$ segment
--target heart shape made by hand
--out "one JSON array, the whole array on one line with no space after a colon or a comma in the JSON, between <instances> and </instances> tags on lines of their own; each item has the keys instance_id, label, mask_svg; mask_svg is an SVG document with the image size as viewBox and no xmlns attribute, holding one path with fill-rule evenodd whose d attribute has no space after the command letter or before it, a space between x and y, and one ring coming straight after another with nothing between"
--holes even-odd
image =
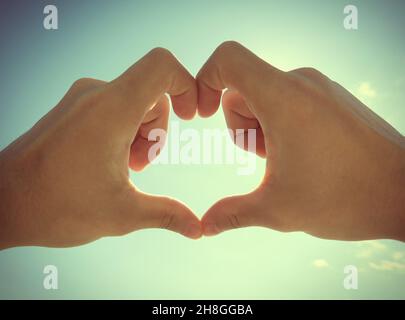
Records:
<instances>
[{"instance_id":1,"label":"heart shape made by hand","mask_svg":"<svg viewBox=\"0 0 405 320\"><path fill-rule=\"evenodd\" d=\"M303 231L318 237L349 240L378 238L405 239L403 210L405 161L403 136L378 117L345 89L315 69L305 68L284 72L266 62L238 43L230 41L219 46L194 78L168 50L160 48L151 51L117 78L110 82L86 78L76 81L57 106L28 131L0 153L0 248L23 245L70 246L86 243L104 236L119 235L145 228L166 228L192 238L198 238L202 235L214 235L230 229L258 225L281 231ZM174 112L182 119L192 119L197 112L202 117L209 117L218 110L221 99L227 125L238 145L266 159L265 175L260 185L250 193L221 199L207 211L200 221L189 208L174 199L142 193L129 181L128 163L133 170L142 170L152 159L149 151L156 145L164 142L147 139L153 129L167 130L169 103L166 93L170 96ZM249 134L254 129L255 149L249 149Z\"/></svg>"},{"instance_id":2,"label":"heart shape made by hand","mask_svg":"<svg viewBox=\"0 0 405 320\"><path fill-rule=\"evenodd\" d=\"M281 231L304 231L319 237L338 239L362 239L372 237L384 237L399 233L393 224L376 227L365 222L371 211L375 213L376 207L371 208L365 195L352 197L369 179L367 172L377 176L377 170L384 162L383 157L377 156L380 142L383 149L395 158L397 163L402 162L394 155L398 150L398 145L404 145L403 137L375 116L370 110L343 88L315 69L305 68L284 72L267 63L238 43L230 41L218 47L201 69L196 77L198 98L197 105L198 114L202 117L209 117L217 111L221 100L227 125L233 134L233 141L238 142L236 132L242 132L242 142L239 146L266 159L266 170L262 183L253 191L244 195L228 197L217 202L206 212L201 221L203 235L214 235L226 230L249 226L262 226ZM182 95L171 97L175 111L180 117L187 118L193 113L184 111L193 104L191 90ZM255 149L250 149L249 132L253 128ZM375 161L370 163L370 153L358 153L366 147L370 149ZM387 135L390 141L379 141L381 134ZM390 183L386 176L381 178L386 188ZM382 195L379 187L373 189L373 194ZM348 176L352 177L350 183L342 183ZM357 228L367 223L368 227ZM374 214L375 219L382 218Z\"/></svg>"}]
</instances>

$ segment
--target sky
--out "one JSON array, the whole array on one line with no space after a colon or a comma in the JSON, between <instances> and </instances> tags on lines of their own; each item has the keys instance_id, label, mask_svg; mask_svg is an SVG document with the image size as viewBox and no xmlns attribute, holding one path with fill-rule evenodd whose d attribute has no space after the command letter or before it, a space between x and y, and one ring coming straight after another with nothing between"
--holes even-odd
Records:
<instances>
[{"instance_id":1,"label":"sky","mask_svg":"<svg viewBox=\"0 0 405 320\"><path fill-rule=\"evenodd\" d=\"M349 90L401 133L405 134L405 48L403 31L405 27L405 1L291 1L211 1L123 1L37 1L7 0L0 3L0 150L28 129L56 104L76 79L84 76L111 81L151 49L158 46L170 49L194 76L214 49L225 40L236 40L270 63L285 71L306 66L316 68ZM143 230L118 238L106 238L81 247L62 249L27 247L9 249L0 252L0 299L20 298L25 299L85 299L309 299L405 299L405 243L388 240L350 242L323 240L301 233L286 233L255 227L235 230L213 237L192 241L165 230ZM131 173L131 179L137 187L148 193L168 195L185 202L200 218L210 205L224 196L249 192L259 184L263 176L265 162L256 158L257 169L254 175L242 176L236 174L237 165L152 165L140 173ZM221 111L211 118L180 122L180 128L226 128ZM51 31L43 28L43 7L53 3L58 7L59 29ZM356 5L359 13L357 30L346 30L343 26L343 8L348 4ZM54 265L58 268L59 290L44 290L43 283L45 265ZM348 290L343 287L344 267L352 264L359 269L358 290ZM171 113L171 121L179 120Z\"/></svg>"}]
</instances>

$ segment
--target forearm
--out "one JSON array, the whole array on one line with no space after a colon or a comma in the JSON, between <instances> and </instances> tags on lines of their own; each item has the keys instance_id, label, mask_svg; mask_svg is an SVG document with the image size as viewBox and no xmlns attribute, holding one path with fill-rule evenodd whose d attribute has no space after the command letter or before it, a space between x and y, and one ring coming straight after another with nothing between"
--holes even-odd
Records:
<instances>
[{"instance_id":1,"label":"forearm","mask_svg":"<svg viewBox=\"0 0 405 320\"><path fill-rule=\"evenodd\" d=\"M393 196L391 201L387 202L388 210L392 211L393 223L394 229L392 238L396 240L405 241L405 148L402 147L398 152L397 160L394 162L396 163L392 174L392 192Z\"/></svg>"},{"instance_id":2,"label":"forearm","mask_svg":"<svg viewBox=\"0 0 405 320\"><path fill-rule=\"evenodd\" d=\"M10 192L10 181L8 173L8 166L6 165L4 151L0 152L0 250L11 247L13 246L12 241L13 236L12 236L10 227L13 214L12 204L14 200L12 198Z\"/></svg>"},{"instance_id":3,"label":"forearm","mask_svg":"<svg viewBox=\"0 0 405 320\"><path fill-rule=\"evenodd\" d=\"M23 181L23 166L10 150L10 148L7 148L0 152L0 250L7 248L24 245L28 245L27 237L29 237L29 233L25 227L30 222L26 219L28 210L27 200L29 196L28 193L29 188L28 183Z\"/></svg>"}]
</instances>

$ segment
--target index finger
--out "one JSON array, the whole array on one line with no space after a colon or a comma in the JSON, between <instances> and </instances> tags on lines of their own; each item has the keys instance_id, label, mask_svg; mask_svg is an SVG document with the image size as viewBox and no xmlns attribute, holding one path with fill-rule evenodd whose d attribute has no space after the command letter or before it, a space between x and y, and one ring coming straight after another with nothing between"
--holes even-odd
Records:
<instances>
[{"instance_id":1,"label":"index finger","mask_svg":"<svg viewBox=\"0 0 405 320\"><path fill-rule=\"evenodd\" d=\"M161 48L155 48L138 61L121 75L107 85L107 90L117 100L112 107L112 116L119 118L122 125L129 121L133 127L134 119L142 119L145 114L154 106L166 92L170 95L174 111L180 118L187 119L191 119L195 114L197 106L197 89L195 80L191 75L168 50Z\"/></svg>"},{"instance_id":2,"label":"index finger","mask_svg":"<svg viewBox=\"0 0 405 320\"><path fill-rule=\"evenodd\" d=\"M197 76L198 96L198 114L204 117L212 115L218 108L223 89L228 88L239 92L248 102L252 102L252 106L260 108L261 106L269 103L268 96L276 98L285 79L284 72L274 67L258 57L239 43L232 41L227 41L220 45L214 52L199 72ZM256 109L251 111L255 113Z\"/></svg>"}]
</instances>

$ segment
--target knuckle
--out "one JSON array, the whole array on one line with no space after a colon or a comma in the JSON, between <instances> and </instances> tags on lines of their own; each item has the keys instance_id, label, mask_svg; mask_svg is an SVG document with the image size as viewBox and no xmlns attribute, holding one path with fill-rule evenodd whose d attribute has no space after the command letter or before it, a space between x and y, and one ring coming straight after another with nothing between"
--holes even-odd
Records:
<instances>
[{"instance_id":1,"label":"knuckle","mask_svg":"<svg viewBox=\"0 0 405 320\"><path fill-rule=\"evenodd\" d=\"M99 92L90 92L85 94L78 97L75 104L78 110L82 110L84 109L89 110L98 105L101 99L100 94Z\"/></svg>"},{"instance_id":2,"label":"knuckle","mask_svg":"<svg viewBox=\"0 0 405 320\"><path fill-rule=\"evenodd\" d=\"M304 83L308 84L312 84L308 87L314 88L325 90L329 90L331 86L332 82L328 77L321 72L314 68L310 67L304 67L306 68L301 68L288 72L291 78L295 78L296 80L300 80Z\"/></svg>"},{"instance_id":3,"label":"knuckle","mask_svg":"<svg viewBox=\"0 0 405 320\"><path fill-rule=\"evenodd\" d=\"M148 63L154 71L155 70L159 70L167 74L169 74L178 67L178 62L174 55L167 49L161 47L157 47L153 49L147 54L147 59Z\"/></svg>"},{"instance_id":4,"label":"knuckle","mask_svg":"<svg viewBox=\"0 0 405 320\"><path fill-rule=\"evenodd\" d=\"M226 56L230 54L234 54L236 52L241 49L242 45L239 43L235 41L231 40L227 41L226 41L220 44L216 50L216 54Z\"/></svg>"},{"instance_id":5,"label":"knuckle","mask_svg":"<svg viewBox=\"0 0 405 320\"><path fill-rule=\"evenodd\" d=\"M307 77L297 76L297 73L289 73L288 82L288 96L290 99L290 101L300 101L303 103L290 103L291 108L293 108L295 112L300 112L313 111L313 106L322 102L327 98L327 92L324 86L317 81L313 80L321 80L321 78L313 79Z\"/></svg>"},{"instance_id":6,"label":"knuckle","mask_svg":"<svg viewBox=\"0 0 405 320\"><path fill-rule=\"evenodd\" d=\"M299 76L297 76L297 73L293 73L295 74L292 74L288 77L290 89L291 87L294 91L299 92L308 90L310 83L306 78L303 78Z\"/></svg>"},{"instance_id":7,"label":"knuckle","mask_svg":"<svg viewBox=\"0 0 405 320\"><path fill-rule=\"evenodd\" d=\"M153 49L147 54L155 61L166 61L164 62L170 61L174 59L174 55L167 49L162 47L157 47Z\"/></svg>"},{"instance_id":8,"label":"knuckle","mask_svg":"<svg viewBox=\"0 0 405 320\"><path fill-rule=\"evenodd\" d=\"M160 228L165 229L171 229L174 225L175 221L174 206L172 202L168 202L164 207L162 213L162 215L160 221Z\"/></svg>"},{"instance_id":9,"label":"knuckle","mask_svg":"<svg viewBox=\"0 0 405 320\"><path fill-rule=\"evenodd\" d=\"M168 212L166 212L162 215L160 228L164 229L168 229L169 230L172 226L173 225L174 215Z\"/></svg>"},{"instance_id":10,"label":"knuckle","mask_svg":"<svg viewBox=\"0 0 405 320\"><path fill-rule=\"evenodd\" d=\"M310 78L320 78L322 75L323 74L316 69L311 67L305 67L301 68L298 69L294 70L293 69L293 74L294 72Z\"/></svg>"},{"instance_id":11,"label":"knuckle","mask_svg":"<svg viewBox=\"0 0 405 320\"><path fill-rule=\"evenodd\" d=\"M80 78L74 81L72 85L70 90L79 90L83 88L86 88L89 84L93 83L94 79L83 77L85 78Z\"/></svg>"},{"instance_id":12,"label":"knuckle","mask_svg":"<svg viewBox=\"0 0 405 320\"><path fill-rule=\"evenodd\" d=\"M227 216L230 227L232 227L234 229L240 228L243 226L240 223L239 219L236 214L231 214Z\"/></svg>"},{"instance_id":13,"label":"knuckle","mask_svg":"<svg viewBox=\"0 0 405 320\"><path fill-rule=\"evenodd\" d=\"M304 78L298 75L300 74L294 73L289 73L287 78L286 78L288 85L288 89L284 93L286 97L290 97L292 101L299 97L306 96L310 93L313 88L313 84L305 78Z\"/></svg>"},{"instance_id":14,"label":"knuckle","mask_svg":"<svg viewBox=\"0 0 405 320\"><path fill-rule=\"evenodd\" d=\"M80 107L84 106L93 105L100 100L100 95L103 90L101 90L101 84L97 80L89 78L80 78L74 82L69 90L70 98L75 105Z\"/></svg>"}]
</instances>

